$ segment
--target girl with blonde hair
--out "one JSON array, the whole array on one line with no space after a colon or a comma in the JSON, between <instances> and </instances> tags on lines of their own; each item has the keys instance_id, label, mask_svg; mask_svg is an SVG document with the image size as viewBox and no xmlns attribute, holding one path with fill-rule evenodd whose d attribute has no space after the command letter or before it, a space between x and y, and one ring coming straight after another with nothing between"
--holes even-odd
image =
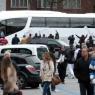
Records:
<instances>
[{"instance_id":1,"label":"girl with blonde hair","mask_svg":"<svg viewBox=\"0 0 95 95\"><path fill-rule=\"evenodd\" d=\"M41 64L41 77L43 84L43 95L51 95L50 89L49 85L50 86L52 79L54 71L54 64L51 57L50 58L50 54L47 52L43 54L43 62Z\"/></svg>"},{"instance_id":2,"label":"girl with blonde hair","mask_svg":"<svg viewBox=\"0 0 95 95\"><path fill-rule=\"evenodd\" d=\"M13 94L9 94L11 93L18 90L18 86L16 85L17 79L16 71L12 63L11 59L10 55L11 57L10 52L7 51L7 53L6 51L2 60L1 67L1 77L3 81L4 85L4 88L3 95L11 95Z\"/></svg>"}]
</instances>

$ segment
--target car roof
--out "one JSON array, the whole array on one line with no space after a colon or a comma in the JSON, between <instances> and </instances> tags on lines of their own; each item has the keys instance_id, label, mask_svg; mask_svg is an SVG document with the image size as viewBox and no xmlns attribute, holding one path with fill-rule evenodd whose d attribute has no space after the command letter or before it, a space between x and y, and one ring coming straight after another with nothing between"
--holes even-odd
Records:
<instances>
[{"instance_id":1,"label":"car roof","mask_svg":"<svg viewBox=\"0 0 95 95\"><path fill-rule=\"evenodd\" d=\"M32 39L31 43L34 44L42 44L47 45L49 39L47 38L34 38L36 39Z\"/></svg>"},{"instance_id":2,"label":"car roof","mask_svg":"<svg viewBox=\"0 0 95 95\"><path fill-rule=\"evenodd\" d=\"M56 39L46 38L42 38L38 39L40 38L34 38L36 39L32 39L31 43L34 44L38 44L36 43L41 44L47 45L48 43L48 41L55 41L61 45L64 46L70 46L63 41L63 40Z\"/></svg>"},{"instance_id":3,"label":"car roof","mask_svg":"<svg viewBox=\"0 0 95 95\"><path fill-rule=\"evenodd\" d=\"M5 45L0 47L0 49L13 48L25 48L31 50L33 48L38 48L42 47L43 48L49 48L45 45L39 44L19 44L15 45ZM33 52L33 51L32 50L32 52Z\"/></svg>"},{"instance_id":4,"label":"car roof","mask_svg":"<svg viewBox=\"0 0 95 95\"><path fill-rule=\"evenodd\" d=\"M30 57L37 57L34 55L28 54L16 53L11 53L11 57L15 57L24 58L32 56ZM2 56L3 58L4 54L0 54L0 58Z\"/></svg>"}]
</instances>

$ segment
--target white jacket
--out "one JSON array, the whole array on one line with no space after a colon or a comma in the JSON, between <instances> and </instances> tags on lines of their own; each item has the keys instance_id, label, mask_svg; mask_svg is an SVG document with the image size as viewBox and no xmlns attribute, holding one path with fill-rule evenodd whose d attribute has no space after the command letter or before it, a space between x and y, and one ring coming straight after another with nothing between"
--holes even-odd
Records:
<instances>
[{"instance_id":1,"label":"white jacket","mask_svg":"<svg viewBox=\"0 0 95 95\"><path fill-rule=\"evenodd\" d=\"M41 63L41 75L43 78L42 78L42 81L51 81L52 80L53 74L54 73L54 64L53 61L50 61L50 63L48 64L46 61L45 63L42 61L42 63ZM50 65L49 65L50 64Z\"/></svg>"}]
</instances>

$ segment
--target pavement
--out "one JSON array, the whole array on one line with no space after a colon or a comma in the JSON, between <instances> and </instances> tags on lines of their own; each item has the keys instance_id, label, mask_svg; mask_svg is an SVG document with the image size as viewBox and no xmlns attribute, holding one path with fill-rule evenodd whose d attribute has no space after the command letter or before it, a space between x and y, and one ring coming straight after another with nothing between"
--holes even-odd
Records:
<instances>
[{"instance_id":1,"label":"pavement","mask_svg":"<svg viewBox=\"0 0 95 95\"><path fill-rule=\"evenodd\" d=\"M77 80L78 79L72 79L66 78L65 80L65 84L60 84L56 86L56 89L57 90L53 91L51 95L80 95L79 90L79 86ZM40 86L39 88L35 89L27 88L23 90L22 89L23 95L42 95L42 90ZM0 95L2 95L2 89L0 92Z\"/></svg>"}]
</instances>

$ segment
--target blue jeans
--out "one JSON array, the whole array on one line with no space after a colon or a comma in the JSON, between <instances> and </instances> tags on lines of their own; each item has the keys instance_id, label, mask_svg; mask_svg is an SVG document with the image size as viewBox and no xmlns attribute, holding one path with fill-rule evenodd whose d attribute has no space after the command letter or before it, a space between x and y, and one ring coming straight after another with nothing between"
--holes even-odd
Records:
<instances>
[{"instance_id":1,"label":"blue jeans","mask_svg":"<svg viewBox=\"0 0 95 95\"><path fill-rule=\"evenodd\" d=\"M44 82L43 83L43 95L51 95L50 88L50 86L51 82L46 81Z\"/></svg>"}]
</instances>

